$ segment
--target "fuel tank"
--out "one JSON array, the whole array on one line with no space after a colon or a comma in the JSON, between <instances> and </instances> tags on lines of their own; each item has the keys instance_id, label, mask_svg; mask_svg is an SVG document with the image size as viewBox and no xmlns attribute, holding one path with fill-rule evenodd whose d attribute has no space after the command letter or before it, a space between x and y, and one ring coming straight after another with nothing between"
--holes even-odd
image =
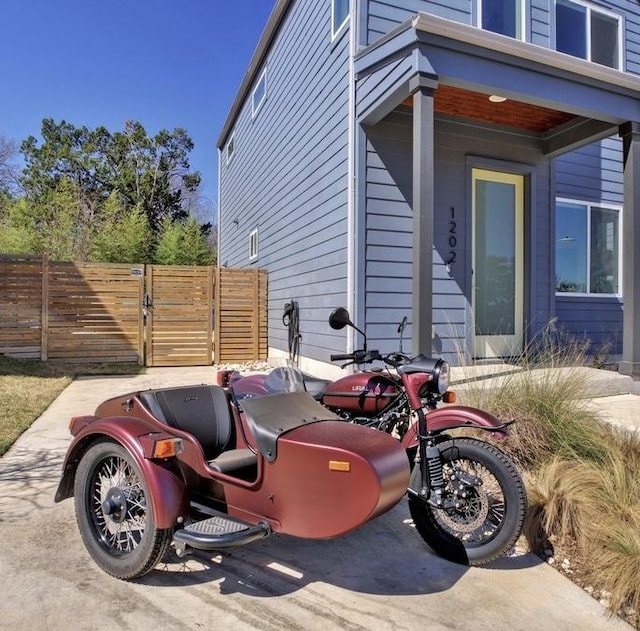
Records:
<instances>
[{"instance_id":1,"label":"fuel tank","mask_svg":"<svg viewBox=\"0 0 640 631\"><path fill-rule=\"evenodd\" d=\"M398 382L388 375L371 371L366 371L346 376L328 385L321 400L324 405L335 410L344 410L359 416L373 417L385 410L400 392Z\"/></svg>"}]
</instances>

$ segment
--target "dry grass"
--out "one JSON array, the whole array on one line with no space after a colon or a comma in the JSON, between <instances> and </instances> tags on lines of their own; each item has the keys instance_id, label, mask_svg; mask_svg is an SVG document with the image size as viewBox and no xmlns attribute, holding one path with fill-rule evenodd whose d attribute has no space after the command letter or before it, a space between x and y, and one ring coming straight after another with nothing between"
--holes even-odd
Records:
<instances>
[{"instance_id":1,"label":"dry grass","mask_svg":"<svg viewBox=\"0 0 640 631\"><path fill-rule=\"evenodd\" d=\"M598 594L606 593L609 609L640 629L640 436L604 424L585 403L594 396L594 384L587 379L584 367L591 364L582 348L545 335L541 343L536 342L535 352L530 349L513 362L518 368L498 378L472 381L457 390L461 403L482 408L501 418L516 418L519 422L513 425L511 435L502 445L524 469L531 504L524 533L532 550L541 554L555 543L578 553L585 580L598 587Z\"/></svg>"},{"instance_id":2,"label":"dry grass","mask_svg":"<svg viewBox=\"0 0 640 631\"><path fill-rule=\"evenodd\" d=\"M17 360L0 355L0 455L4 454L16 440L51 403L78 374L134 374L139 368L130 364L117 364L101 365L97 364L75 365L51 364L27 360Z\"/></svg>"}]
</instances>

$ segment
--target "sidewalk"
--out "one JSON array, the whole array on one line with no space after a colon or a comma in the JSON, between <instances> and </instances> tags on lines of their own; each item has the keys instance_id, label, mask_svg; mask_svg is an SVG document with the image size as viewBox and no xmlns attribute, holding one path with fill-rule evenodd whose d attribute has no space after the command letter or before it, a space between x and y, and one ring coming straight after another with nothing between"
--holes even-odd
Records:
<instances>
[{"instance_id":1,"label":"sidewalk","mask_svg":"<svg viewBox=\"0 0 640 631\"><path fill-rule=\"evenodd\" d=\"M616 372L586 367L558 368L559 372L565 370L578 373L587 385L592 397L588 404L597 410L601 419L619 427L633 431L640 431L640 381L635 381L630 377L621 375ZM476 380L482 380L489 388L492 382L498 382L502 379L511 378L520 371L513 365L503 364L468 367L452 367L452 390L464 390L467 383L472 383ZM526 374L528 379L535 374L535 370Z\"/></svg>"},{"instance_id":2,"label":"sidewalk","mask_svg":"<svg viewBox=\"0 0 640 631\"><path fill-rule=\"evenodd\" d=\"M602 606L576 585L532 555L522 553L500 560L487 569L467 568L449 563L432 554L413 530L405 502L350 535L329 541L310 541L279 535L251 545L217 554L191 556L184 562L169 562L139 581L128 583L113 579L97 568L86 553L76 527L72 499L54 505L53 498L69 436L67 427L70 416L91 412L106 397L137 389L214 382L213 368L156 368L134 377L98 377L75 380L0 460L0 587L3 597L0 630L65 631L70 627L84 631L114 628L144 631L214 628L221 631L368 630L491 631L630 631L630 627L618 619L609 617Z\"/></svg>"}]
</instances>

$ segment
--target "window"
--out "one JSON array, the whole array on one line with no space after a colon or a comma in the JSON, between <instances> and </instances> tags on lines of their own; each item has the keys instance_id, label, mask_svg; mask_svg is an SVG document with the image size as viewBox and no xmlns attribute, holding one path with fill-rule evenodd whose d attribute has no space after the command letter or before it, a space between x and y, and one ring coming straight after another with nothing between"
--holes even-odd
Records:
<instances>
[{"instance_id":1,"label":"window","mask_svg":"<svg viewBox=\"0 0 640 631\"><path fill-rule=\"evenodd\" d=\"M332 0L332 13L331 17L332 31L332 39L334 39L342 29L346 23L349 17L349 0Z\"/></svg>"},{"instance_id":2,"label":"window","mask_svg":"<svg viewBox=\"0 0 640 631\"><path fill-rule=\"evenodd\" d=\"M524 39L523 19L524 13L523 6L524 0L479 0L479 25L482 29L508 36L519 39Z\"/></svg>"},{"instance_id":3,"label":"window","mask_svg":"<svg viewBox=\"0 0 640 631\"><path fill-rule=\"evenodd\" d=\"M226 160L227 164L230 162L234 154L235 150L234 140L234 136L232 135L227 144L226 149Z\"/></svg>"},{"instance_id":4,"label":"window","mask_svg":"<svg viewBox=\"0 0 640 631\"><path fill-rule=\"evenodd\" d=\"M256 115L263 103L266 98L267 92L267 83L266 68L265 68L259 78L253 91L252 96L252 117Z\"/></svg>"},{"instance_id":5,"label":"window","mask_svg":"<svg viewBox=\"0 0 640 631\"><path fill-rule=\"evenodd\" d=\"M567 200L556 200L556 291L563 293L594 294L605 294L616 295L620 293L620 208Z\"/></svg>"},{"instance_id":6,"label":"window","mask_svg":"<svg viewBox=\"0 0 640 631\"><path fill-rule=\"evenodd\" d=\"M258 230L256 229L250 233L249 238L249 259L255 259L258 255Z\"/></svg>"},{"instance_id":7,"label":"window","mask_svg":"<svg viewBox=\"0 0 640 631\"><path fill-rule=\"evenodd\" d=\"M620 69L621 63L621 22L620 17L572 0L556 0L555 18L556 44L556 50L616 69Z\"/></svg>"}]
</instances>

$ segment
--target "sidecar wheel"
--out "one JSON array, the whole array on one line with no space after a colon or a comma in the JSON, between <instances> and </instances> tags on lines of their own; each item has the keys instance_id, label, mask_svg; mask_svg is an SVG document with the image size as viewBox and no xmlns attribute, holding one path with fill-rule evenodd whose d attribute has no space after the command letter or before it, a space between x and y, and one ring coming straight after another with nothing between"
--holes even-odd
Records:
<instances>
[{"instance_id":1,"label":"sidecar wheel","mask_svg":"<svg viewBox=\"0 0 640 631\"><path fill-rule=\"evenodd\" d=\"M461 438L447 441L439 445L443 464L445 483L444 498L445 507L437 508L415 494L409 493L409 509L417 531L428 545L440 556L457 563L476 566L484 565L496 559L512 548L521 533L527 509L527 499L525 486L515 465L509 456L493 445L471 438ZM420 467L414 467L410 488L419 488ZM474 479L481 479L481 484L470 483Z\"/></svg>"},{"instance_id":2,"label":"sidecar wheel","mask_svg":"<svg viewBox=\"0 0 640 631\"><path fill-rule=\"evenodd\" d=\"M159 529L155 527L149 492L143 475L131 456L121 445L110 442L100 442L88 449L79 463L76 473L74 487L76 518L83 541L91 557L105 572L119 579L132 579L142 576L152 570L164 555L171 542L172 529Z\"/></svg>"}]
</instances>

